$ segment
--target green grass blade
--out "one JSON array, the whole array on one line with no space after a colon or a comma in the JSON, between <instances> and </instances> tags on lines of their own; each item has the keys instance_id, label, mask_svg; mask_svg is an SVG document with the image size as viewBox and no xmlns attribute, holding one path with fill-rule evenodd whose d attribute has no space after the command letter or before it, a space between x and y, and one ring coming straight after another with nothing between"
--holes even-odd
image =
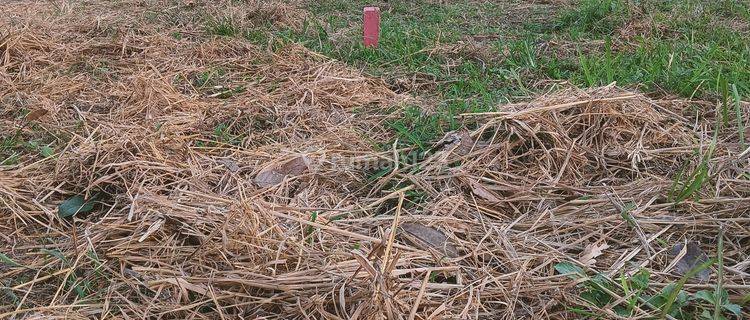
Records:
<instances>
[{"instance_id":1,"label":"green grass blade","mask_svg":"<svg viewBox=\"0 0 750 320\"><path fill-rule=\"evenodd\" d=\"M677 195L678 187L679 186L681 185L681 181L685 173L686 169L687 163L684 163L680 168L676 177L673 182L668 195L668 200L671 202L675 201Z\"/></svg>"},{"instance_id":2,"label":"green grass blade","mask_svg":"<svg viewBox=\"0 0 750 320\"><path fill-rule=\"evenodd\" d=\"M679 294L682 289L687 281L698 273L714 264L716 259L711 259L692 269L683 276L677 283L667 298L665 303L662 308L660 319L665 319Z\"/></svg>"},{"instance_id":3,"label":"green grass blade","mask_svg":"<svg viewBox=\"0 0 750 320\"><path fill-rule=\"evenodd\" d=\"M735 111L736 115L737 127L741 148L743 150L746 148L745 137L744 138L745 129L741 107L741 100L736 85L732 83L732 92L735 102Z\"/></svg>"},{"instance_id":4,"label":"green grass blade","mask_svg":"<svg viewBox=\"0 0 750 320\"><path fill-rule=\"evenodd\" d=\"M60 260L65 264L63 265L68 265L68 260L62 253L62 252L57 249L41 249L41 252L49 256L54 257Z\"/></svg>"},{"instance_id":5,"label":"green grass blade","mask_svg":"<svg viewBox=\"0 0 750 320\"><path fill-rule=\"evenodd\" d=\"M6 265L8 265L14 267L20 267L22 266L10 258L6 255L2 253L0 253L0 262L1 262Z\"/></svg>"},{"instance_id":6,"label":"green grass blade","mask_svg":"<svg viewBox=\"0 0 750 320\"><path fill-rule=\"evenodd\" d=\"M722 319L721 313L723 301L721 300L723 288L723 241L724 231L723 227L719 230L719 235L717 251L718 268L717 277L718 275L717 284L714 293L714 306L713 319L718 320Z\"/></svg>"},{"instance_id":7,"label":"green grass blade","mask_svg":"<svg viewBox=\"0 0 750 320\"><path fill-rule=\"evenodd\" d=\"M716 147L718 139L719 125L716 129L708 151L701 161L701 163L694 173L691 176L690 183L682 189L675 202L680 203L700 190L707 179L708 181L708 163L712 157Z\"/></svg>"},{"instance_id":8,"label":"green grass blade","mask_svg":"<svg viewBox=\"0 0 750 320\"><path fill-rule=\"evenodd\" d=\"M729 122L729 94L728 83L726 79L722 79L719 84L721 92L722 98L722 108L721 112L722 116L722 122L724 126L728 126Z\"/></svg>"},{"instance_id":9,"label":"green grass blade","mask_svg":"<svg viewBox=\"0 0 750 320\"><path fill-rule=\"evenodd\" d=\"M680 203L694 194L701 189L702 186L707 177L708 169L707 164L704 160L693 175L691 181L683 190L678 197L676 202Z\"/></svg>"},{"instance_id":10,"label":"green grass blade","mask_svg":"<svg viewBox=\"0 0 750 320\"><path fill-rule=\"evenodd\" d=\"M746 306L750 305L750 294L747 294L741 298L740 303L741 306Z\"/></svg>"}]
</instances>

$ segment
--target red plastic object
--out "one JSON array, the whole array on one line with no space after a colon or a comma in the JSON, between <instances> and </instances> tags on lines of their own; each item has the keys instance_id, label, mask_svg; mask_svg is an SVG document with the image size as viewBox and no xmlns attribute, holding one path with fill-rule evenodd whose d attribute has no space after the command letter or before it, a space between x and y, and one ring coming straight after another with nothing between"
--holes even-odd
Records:
<instances>
[{"instance_id":1,"label":"red plastic object","mask_svg":"<svg viewBox=\"0 0 750 320\"><path fill-rule=\"evenodd\" d=\"M380 11L379 7L364 7L364 23L363 42L365 47L377 47L379 38L380 26Z\"/></svg>"}]
</instances>

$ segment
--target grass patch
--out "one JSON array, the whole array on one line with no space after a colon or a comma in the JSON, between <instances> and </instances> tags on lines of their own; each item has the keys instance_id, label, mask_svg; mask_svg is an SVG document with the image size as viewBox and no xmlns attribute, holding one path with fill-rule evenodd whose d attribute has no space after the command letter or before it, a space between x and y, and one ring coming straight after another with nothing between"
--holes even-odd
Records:
<instances>
[{"instance_id":1,"label":"grass patch","mask_svg":"<svg viewBox=\"0 0 750 320\"><path fill-rule=\"evenodd\" d=\"M624 23L628 13L629 5L623 0L582 0L574 9L564 12L559 18L555 27L558 30L568 32L573 38L577 38L587 35L611 35L616 29Z\"/></svg>"},{"instance_id":2,"label":"grass patch","mask_svg":"<svg viewBox=\"0 0 750 320\"><path fill-rule=\"evenodd\" d=\"M287 30L276 32L274 36L285 42L300 43L311 49L364 70L368 73L385 79L396 92L405 91L435 98L438 103L429 113L417 106L408 107L403 112L404 118L389 123L403 144L424 149L427 144L447 132L462 126L456 119L457 114L492 110L496 104L510 100L510 95L522 93L511 86L500 84L518 81L514 73L479 59L450 56L440 52L441 46L455 44L466 35L498 32L498 24L479 25L466 22L466 18L485 19L493 16L498 7L495 3L476 6L466 3L443 5L420 2L416 4L394 3L382 15L380 44L378 48L366 48L362 46L359 25L362 3L339 1L324 1L309 8L318 17L305 23L301 31Z\"/></svg>"},{"instance_id":3,"label":"grass patch","mask_svg":"<svg viewBox=\"0 0 750 320\"><path fill-rule=\"evenodd\" d=\"M750 39L741 31L723 22L731 20L750 24L748 5L734 1L671 1L583 0L549 17L546 21L529 23L522 26L505 23L500 4L476 4L465 2L438 4L423 1L389 4L382 13L380 47L373 49L361 45L361 10L366 2L330 0L308 4L313 16L298 30L268 27L243 30L226 17L210 19L206 27L208 33L223 36L240 36L258 45L280 49L286 43L296 43L361 69L390 83L394 91L432 97L437 103L430 113L406 110L402 119L389 124L403 142L419 148L447 131L466 125L457 121L456 114L494 110L497 105L537 93L546 80L568 81L580 87L594 87L613 83L657 92L709 99L719 97L726 82L735 86L739 100L750 92L750 71L743 62L750 60ZM449 48L463 48L460 41L470 41L472 35L493 35L483 48L457 54ZM627 33L634 28L637 35L627 38ZM211 75L206 74L204 83L210 82ZM557 42L566 44L565 48L556 46Z\"/></svg>"},{"instance_id":4,"label":"grass patch","mask_svg":"<svg viewBox=\"0 0 750 320\"><path fill-rule=\"evenodd\" d=\"M619 279L611 279L603 274L597 274L590 276L580 267L569 262L562 262L555 265L554 270L575 280L583 280L579 286L579 296L586 304L598 308L611 308L619 317L634 317L637 309L648 311L656 311L660 313L659 319L665 319L667 315L676 319L726 319L730 316L741 316L741 310L738 305L730 303L727 298L727 292L719 282L713 292L703 290L690 294L682 290L687 280L702 270L707 268L716 263L716 259L712 259L694 268L675 283L671 283L665 286L660 290L656 289L650 279L650 271L642 269L630 277L621 273ZM596 318L602 316L594 308L568 307L568 311L583 316ZM619 297L625 298L616 302Z\"/></svg>"},{"instance_id":5,"label":"grass patch","mask_svg":"<svg viewBox=\"0 0 750 320\"><path fill-rule=\"evenodd\" d=\"M239 33L239 28L235 26L231 18L222 17L208 20L205 28L207 33L212 35L232 37Z\"/></svg>"},{"instance_id":6,"label":"grass patch","mask_svg":"<svg viewBox=\"0 0 750 320\"><path fill-rule=\"evenodd\" d=\"M359 27L362 2L324 1L310 6L310 10L319 15L300 32L286 31L278 35L286 41L301 43L309 48L345 62L394 83L401 79L427 78L419 85L404 90L420 95L435 96L439 102L436 112L441 114L429 119L392 124L402 139L418 146L455 126L454 120L457 113L492 110L498 104L536 93L544 80L564 80L582 87L607 85L613 82L646 90L709 99L718 97L722 83L735 84L740 98L750 93L750 71L743 62L750 60L750 41L742 32L718 23L726 19L749 22L746 5L730 1L713 2L694 0L681 2L671 1L581 0L578 4L560 12L545 22L532 24L516 29L498 22L481 26L466 21L467 16L479 19L500 19L493 11L498 9L497 5L480 5L467 14L468 3L436 4L421 2L413 4L395 4L382 14L381 44L376 50L365 48L360 43ZM497 39L490 45L491 59L473 59L464 52L457 58L441 52L439 48L456 44L472 34L493 34ZM640 34L629 39L623 38L628 29L642 24ZM554 43L569 43L568 49L554 48Z\"/></svg>"},{"instance_id":7,"label":"grass patch","mask_svg":"<svg viewBox=\"0 0 750 320\"><path fill-rule=\"evenodd\" d=\"M535 72L539 75L563 80L568 79L579 86L600 86L616 81L622 85L640 86L646 89L672 93L687 97L716 98L722 82L734 83L743 97L750 91L750 71L744 62L750 57L750 43L746 34L729 26L726 19L747 23L747 13L743 10L744 6L730 1L641 1L637 3L614 0L602 1L582 0L577 6L560 15L555 24L554 33L544 35L534 34L541 39L547 38L559 42L574 42L577 50L574 56L553 52L550 58L543 58L547 70ZM604 43L600 46L584 52L583 47L592 43ZM631 39L624 38L630 30L639 28ZM539 31L539 28L529 28L530 32Z\"/></svg>"}]
</instances>

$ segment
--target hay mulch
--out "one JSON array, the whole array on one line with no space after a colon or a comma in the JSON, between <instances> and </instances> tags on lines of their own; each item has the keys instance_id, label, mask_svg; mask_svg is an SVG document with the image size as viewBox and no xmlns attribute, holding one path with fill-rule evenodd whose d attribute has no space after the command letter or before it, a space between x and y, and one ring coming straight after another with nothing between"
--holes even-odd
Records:
<instances>
[{"instance_id":1,"label":"hay mulch","mask_svg":"<svg viewBox=\"0 0 750 320\"><path fill-rule=\"evenodd\" d=\"M14 138L23 144L12 148L0 170L0 318L324 318L328 319L529 318L575 317L565 307L581 303L576 282L554 270L556 263L569 262L613 278L645 268L652 272L651 295L677 280L673 246L693 242L714 258L720 233L724 236L724 283L733 300L750 290L748 149L741 144L736 121L718 122L714 103L654 99L614 87L554 92L523 103L498 107L498 112L463 115L474 128L448 134L425 155L397 148L387 122L404 100L377 80L293 44L266 50L241 39L206 35L201 13L225 14L248 26L267 15L283 23L292 10L268 9L267 4L242 5L160 1L66 2L12 2L2 7L0 46L0 134L5 141ZM60 205L76 198L94 205L70 217L60 217ZM705 281L689 280L686 290L708 289L718 279L715 265ZM695 172L706 172L701 190L686 194ZM637 309L635 317L655 316L658 310Z\"/></svg>"}]
</instances>

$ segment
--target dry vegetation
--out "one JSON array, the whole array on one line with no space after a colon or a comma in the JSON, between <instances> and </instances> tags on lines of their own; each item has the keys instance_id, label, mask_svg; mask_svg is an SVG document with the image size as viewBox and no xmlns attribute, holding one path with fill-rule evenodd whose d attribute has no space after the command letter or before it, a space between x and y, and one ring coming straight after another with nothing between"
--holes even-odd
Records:
<instances>
[{"instance_id":1,"label":"dry vegetation","mask_svg":"<svg viewBox=\"0 0 750 320\"><path fill-rule=\"evenodd\" d=\"M409 150L387 148L395 138L385 124L409 98L392 93L382 82L294 44L267 51L240 39L207 36L199 13L231 13L232 18L250 25L260 17L272 17L272 23L292 23L278 3L201 5L198 1L90 1L12 2L0 7L0 136L50 146L51 155L27 145L0 168L0 252L7 256L0 264L0 318L274 318L379 319L576 317L565 307L580 301L576 283L553 269L558 262L570 261L613 278L645 268L652 271L651 293L676 280L672 246L687 241L697 242L708 256L717 256L718 234L724 232L723 282L733 300L750 290L748 152L741 143L736 122L717 120L717 104L697 101L656 100L611 86L590 90L570 89L546 94L528 102L498 107L498 112L463 115L478 126L446 136L423 158L407 157ZM95 200L93 209L60 218L58 205L76 195ZM636 308L635 317L655 316L659 310ZM685 287L692 291L712 286L693 279ZM374 176L374 165L394 169ZM710 273L710 284L717 281L716 265ZM745 116L749 105L740 104Z\"/></svg>"}]
</instances>

